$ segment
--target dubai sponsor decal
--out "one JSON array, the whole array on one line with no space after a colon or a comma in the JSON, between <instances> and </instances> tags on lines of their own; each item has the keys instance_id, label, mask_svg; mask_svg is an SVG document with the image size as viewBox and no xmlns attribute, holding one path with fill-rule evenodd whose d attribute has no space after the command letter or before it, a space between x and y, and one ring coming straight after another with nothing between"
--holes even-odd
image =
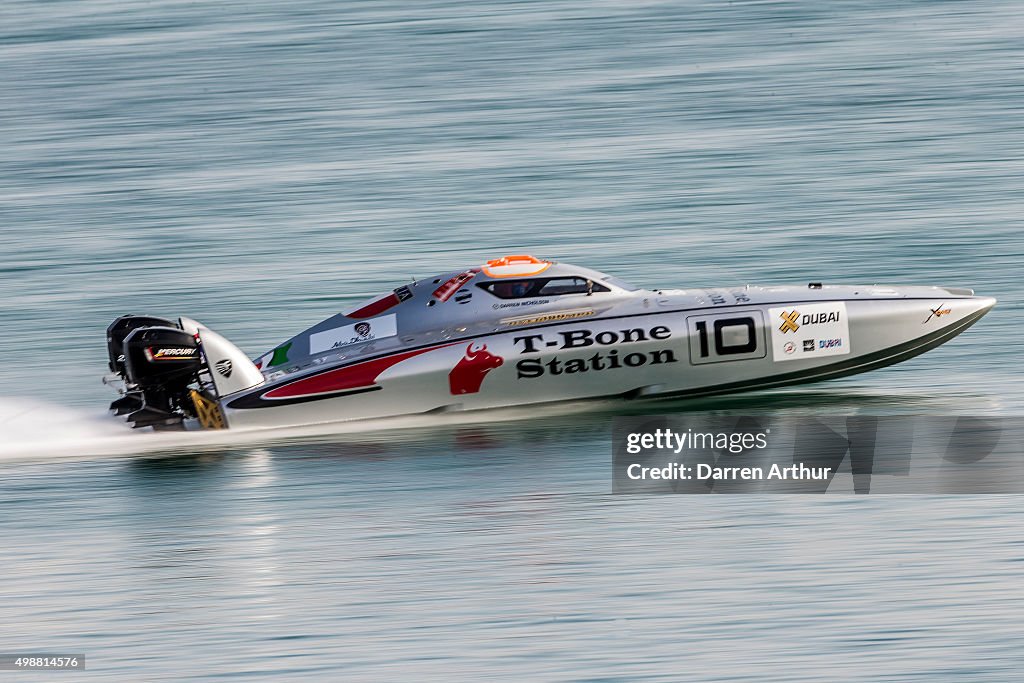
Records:
<instances>
[{"instance_id":1,"label":"dubai sponsor decal","mask_svg":"<svg viewBox=\"0 0 1024 683\"><path fill-rule=\"evenodd\" d=\"M827 302L823 303L801 304L794 307L769 308L769 319L774 321L771 327L773 358L776 362L798 360L810 354L815 358L832 355L845 355L851 352L846 306L845 302ZM794 348L790 350L791 342Z\"/></svg>"},{"instance_id":2,"label":"dubai sponsor decal","mask_svg":"<svg viewBox=\"0 0 1024 683\"><path fill-rule=\"evenodd\" d=\"M664 348L630 352L627 348L612 348L634 343L665 341L673 335L666 325L595 332L589 329L578 329L545 334L541 333L513 337L513 344L521 355L538 354L546 350L558 351L587 349L594 352L589 355L567 359L556 356L548 359L532 357L519 360L516 364L517 379L530 379L550 375L574 374L588 372L639 368L645 366L677 362L674 349Z\"/></svg>"},{"instance_id":3,"label":"dubai sponsor decal","mask_svg":"<svg viewBox=\"0 0 1024 683\"><path fill-rule=\"evenodd\" d=\"M512 326L520 326L551 322L555 322L575 319L587 317L594 315L595 311L591 309L574 309L555 313L502 319L500 322L505 325Z\"/></svg>"},{"instance_id":4,"label":"dubai sponsor decal","mask_svg":"<svg viewBox=\"0 0 1024 683\"><path fill-rule=\"evenodd\" d=\"M230 359L223 359L215 363L215 369L222 377L228 378L231 376L233 368L232 363Z\"/></svg>"},{"instance_id":5,"label":"dubai sponsor decal","mask_svg":"<svg viewBox=\"0 0 1024 683\"><path fill-rule=\"evenodd\" d=\"M409 299L413 298L414 295L409 286L402 286L393 290L395 295L399 298L399 302L403 302Z\"/></svg>"},{"instance_id":6,"label":"dubai sponsor decal","mask_svg":"<svg viewBox=\"0 0 1024 683\"><path fill-rule=\"evenodd\" d=\"M944 303L940 303L939 306L933 309L929 308L931 314L924 320L922 324L926 324L933 318L940 318L945 315L951 314L952 311L951 308L942 308L946 305Z\"/></svg>"},{"instance_id":7,"label":"dubai sponsor decal","mask_svg":"<svg viewBox=\"0 0 1024 683\"><path fill-rule=\"evenodd\" d=\"M818 324L836 322L839 320L839 315L838 311L831 311L826 313L810 314L803 315L802 320L802 324L806 325L811 324Z\"/></svg>"},{"instance_id":8,"label":"dubai sponsor decal","mask_svg":"<svg viewBox=\"0 0 1024 683\"><path fill-rule=\"evenodd\" d=\"M167 361L190 360L195 357L198 352L198 348L180 347L146 347L145 354L148 360L153 361Z\"/></svg>"},{"instance_id":9,"label":"dubai sponsor decal","mask_svg":"<svg viewBox=\"0 0 1024 683\"><path fill-rule=\"evenodd\" d=\"M800 326L798 322L800 313L795 309L791 311L783 311L779 316L783 321L779 329L780 332L785 333L798 331Z\"/></svg>"},{"instance_id":10,"label":"dubai sponsor decal","mask_svg":"<svg viewBox=\"0 0 1024 683\"><path fill-rule=\"evenodd\" d=\"M395 336L397 333L396 316L393 314L365 321L316 333L310 334L310 354L315 354L346 347L356 344Z\"/></svg>"},{"instance_id":11,"label":"dubai sponsor decal","mask_svg":"<svg viewBox=\"0 0 1024 683\"><path fill-rule=\"evenodd\" d=\"M455 395L479 393L483 381L487 373L503 364L504 359L487 351L486 343L474 349L474 344L470 343L466 348L465 354L449 373L450 394Z\"/></svg>"}]
</instances>

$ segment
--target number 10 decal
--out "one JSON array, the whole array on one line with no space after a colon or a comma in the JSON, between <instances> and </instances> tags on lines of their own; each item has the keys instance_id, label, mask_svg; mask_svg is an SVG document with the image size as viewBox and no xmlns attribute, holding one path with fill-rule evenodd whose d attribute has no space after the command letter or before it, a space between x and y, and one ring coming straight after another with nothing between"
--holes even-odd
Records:
<instances>
[{"instance_id":1,"label":"number 10 decal","mask_svg":"<svg viewBox=\"0 0 1024 683\"><path fill-rule=\"evenodd\" d=\"M692 364L702 364L763 358L767 355L763 317L761 311L751 311L742 313L716 314L687 317L690 343L690 360Z\"/></svg>"}]
</instances>

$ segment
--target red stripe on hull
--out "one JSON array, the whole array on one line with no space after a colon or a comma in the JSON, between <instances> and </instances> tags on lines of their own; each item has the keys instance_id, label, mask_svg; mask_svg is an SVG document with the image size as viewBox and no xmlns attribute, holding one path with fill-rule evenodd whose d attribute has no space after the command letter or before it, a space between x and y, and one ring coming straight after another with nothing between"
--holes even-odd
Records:
<instances>
[{"instance_id":1,"label":"red stripe on hull","mask_svg":"<svg viewBox=\"0 0 1024 683\"><path fill-rule=\"evenodd\" d=\"M359 309L348 314L345 317L359 319L366 318L375 316L387 310L401 302L397 294L392 293L384 298L374 301Z\"/></svg>"},{"instance_id":2,"label":"red stripe on hull","mask_svg":"<svg viewBox=\"0 0 1024 683\"><path fill-rule=\"evenodd\" d=\"M443 345L410 351L359 363L327 372L273 389L262 395L263 399L283 399L342 391L373 386L380 374L402 361L432 351L449 346L454 344Z\"/></svg>"}]
</instances>

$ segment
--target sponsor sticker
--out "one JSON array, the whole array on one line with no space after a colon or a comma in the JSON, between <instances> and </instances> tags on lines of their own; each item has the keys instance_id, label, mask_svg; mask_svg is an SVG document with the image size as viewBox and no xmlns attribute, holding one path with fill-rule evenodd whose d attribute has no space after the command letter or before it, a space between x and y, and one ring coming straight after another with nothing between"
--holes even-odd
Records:
<instances>
[{"instance_id":1,"label":"sponsor sticker","mask_svg":"<svg viewBox=\"0 0 1024 683\"><path fill-rule=\"evenodd\" d=\"M178 347L169 348L167 347L146 347L145 353L150 361L167 361L190 360L198 353L198 348Z\"/></svg>"},{"instance_id":2,"label":"sponsor sticker","mask_svg":"<svg viewBox=\"0 0 1024 683\"><path fill-rule=\"evenodd\" d=\"M310 334L310 353L315 354L330 350L342 348L361 343L394 336L397 334L396 316L394 314L359 322L354 324Z\"/></svg>"},{"instance_id":3,"label":"sponsor sticker","mask_svg":"<svg viewBox=\"0 0 1024 683\"><path fill-rule=\"evenodd\" d=\"M561 330L557 332L547 331L520 335L513 338L513 344L520 356L527 356L516 361L517 379L524 379L616 370L631 371L643 366L649 366L678 362L674 349L667 347L673 332L665 325L645 326L631 328L598 330L584 329ZM666 342L666 348L651 348L651 343ZM574 357L566 357L558 351L569 351ZM638 348L629 348L634 344L644 344ZM584 355L576 356L575 351L579 351Z\"/></svg>"},{"instance_id":4,"label":"sponsor sticker","mask_svg":"<svg viewBox=\"0 0 1024 683\"><path fill-rule=\"evenodd\" d=\"M477 346L471 343L467 346L464 356L449 373L450 394L455 395L478 393L485 377L490 371L504 364L504 359L487 351L487 344Z\"/></svg>"},{"instance_id":5,"label":"sponsor sticker","mask_svg":"<svg viewBox=\"0 0 1024 683\"><path fill-rule=\"evenodd\" d=\"M574 309L547 314L512 318L506 318L500 321L503 324L511 326L521 326L549 322L553 322L588 317L594 315L595 311L591 309Z\"/></svg>"},{"instance_id":6,"label":"sponsor sticker","mask_svg":"<svg viewBox=\"0 0 1024 683\"><path fill-rule=\"evenodd\" d=\"M941 303L935 308L929 308L931 314L923 321L922 325L930 321L934 318L939 318L952 312L951 308L945 307L945 303Z\"/></svg>"},{"instance_id":7,"label":"sponsor sticker","mask_svg":"<svg viewBox=\"0 0 1024 683\"><path fill-rule=\"evenodd\" d=\"M791 311L783 311L779 317L783 320L782 325L778 328L781 333L796 332L799 330L799 311L795 309Z\"/></svg>"},{"instance_id":8,"label":"sponsor sticker","mask_svg":"<svg viewBox=\"0 0 1024 683\"><path fill-rule=\"evenodd\" d=\"M216 371L225 378L229 378L231 375L233 370L232 361L229 359L224 359L216 362L215 365Z\"/></svg>"},{"instance_id":9,"label":"sponsor sticker","mask_svg":"<svg viewBox=\"0 0 1024 683\"><path fill-rule=\"evenodd\" d=\"M851 352L846 306L844 302L804 304L768 309L772 339L773 358L776 362L835 355L845 355Z\"/></svg>"}]
</instances>

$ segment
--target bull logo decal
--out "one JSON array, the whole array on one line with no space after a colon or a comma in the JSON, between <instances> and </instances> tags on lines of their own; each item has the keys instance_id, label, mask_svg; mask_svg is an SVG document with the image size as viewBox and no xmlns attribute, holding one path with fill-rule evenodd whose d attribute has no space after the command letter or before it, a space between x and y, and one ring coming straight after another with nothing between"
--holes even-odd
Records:
<instances>
[{"instance_id":1,"label":"bull logo decal","mask_svg":"<svg viewBox=\"0 0 1024 683\"><path fill-rule=\"evenodd\" d=\"M450 391L452 395L470 394L479 392L483 381L487 373L503 364L503 358L487 352L486 343L474 351L472 342L466 348L465 356L456 364L449 374Z\"/></svg>"}]
</instances>

